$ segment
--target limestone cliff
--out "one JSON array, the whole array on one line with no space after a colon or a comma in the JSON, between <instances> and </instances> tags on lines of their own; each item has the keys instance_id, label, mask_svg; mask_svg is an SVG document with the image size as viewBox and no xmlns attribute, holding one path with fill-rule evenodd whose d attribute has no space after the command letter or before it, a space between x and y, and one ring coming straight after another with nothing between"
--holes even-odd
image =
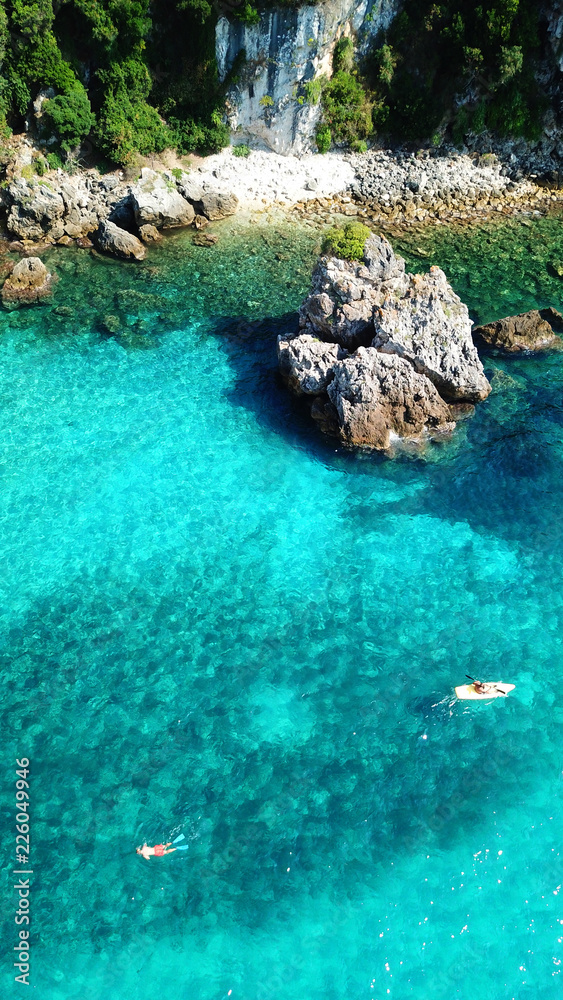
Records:
<instances>
[{"instance_id":1,"label":"limestone cliff","mask_svg":"<svg viewBox=\"0 0 563 1000\"><path fill-rule=\"evenodd\" d=\"M241 142L251 142L254 147L273 150L281 154L309 152L314 149L314 135L321 108L307 101L304 85L320 75L330 75L332 50L342 36L353 36L358 53L362 53L378 33L388 27L401 5L401 0L327 0L322 3L294 8L273 8L261 12L259 24L251 25L221 17L216 28L216 55L220 79L224 80L244 49L245 59L228 94L229 119L232 129L238 131Z\"/></svg>"}]
</instances>

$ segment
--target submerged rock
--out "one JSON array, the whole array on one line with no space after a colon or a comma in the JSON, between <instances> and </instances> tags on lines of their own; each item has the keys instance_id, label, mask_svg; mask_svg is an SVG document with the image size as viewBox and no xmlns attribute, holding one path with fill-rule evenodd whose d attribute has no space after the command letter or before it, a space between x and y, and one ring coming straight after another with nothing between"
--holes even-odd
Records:
<instances>
[{"instance_id":1,"label":"submerged rock","mask_svg":"<svg viewBox=\"0 0 563 1000\"><path fill-rule=\"evenodd\" d=\"M560 337L556 335L547 317L551 317L554 325L559 323L557 310L531 310L525 313L504 318L474 329L474 337L489 347L493 347L509 353L514 353L524 351L536 352L548 349L559 348L563 345Z\"/></svg>"},{"instance_id":2,"label":"submerged rock","mask_svg":"<svg viewBox=\"0 0 563 1000\"><path fill-rule=\"evenodd\" d=\"M281 373L294 393L314 396L311 413L325 432L336 435L348 445L388 450L396 439L420 442L452 432L458 419L473 411L471 404L485 398L491 390L471 336L471 323L466 306L458 299L441 269L433 267L427 275L406 274L404 261L395 255L386 238L371 235L366 242L363 261L347 261L334 257L321 257L313 273L312 290L300 308L300 334L278 338L278 359Z\"/></svg>"},{"instance_id":3,"label":"submerged rock","mask_svg":"<svg viewBox=\"0 0 563 1000\"><path fill-rule=\"evenodd\" d=\"M208 233L202 232L198 232L192 237L192 242L196 245L204 247L210 247L214 245L218 242L219 237L215 234Z\"/></svg>"},{"instance_id":4,"label":"submerged rock","mask_svg":"<svg viewBox=\"0 0 563 1000\"><path fill-rule=\"evenodd\" d=\"M8 308L14 308L22 304L29 304L41 301L51 296L56 278L46 267L38 257L29 257L21 260L16 263L11 273L4 282L1 294L3 304Z\"/></svg>"},{"instance_id":5,"label":"submerged rock","mask_svg":"<svg viewBox=\"0 0 563 1000\"><path fill-rule=\"evenodd\" d=\"M109 221L103 221L100 225L94 237L98 249L124 259L130 259L143 260L146 256L146 248L138 238Z\"/></svg>"}]
</instances>

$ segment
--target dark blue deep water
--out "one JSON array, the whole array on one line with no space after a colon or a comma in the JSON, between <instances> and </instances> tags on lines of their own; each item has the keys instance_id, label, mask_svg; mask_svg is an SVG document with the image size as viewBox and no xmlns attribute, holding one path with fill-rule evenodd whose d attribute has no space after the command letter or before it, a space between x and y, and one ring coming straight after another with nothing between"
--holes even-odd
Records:
<instances>
[{"instance_id":1,"label":"dark blue deep water","mask_svg":"<svg viewBox=\"0 0 563 1000\"><path fill-rule=\"evenodd\" d=\"M125 265L77 250L54 250L48 258L60 277L52 303L0 316L0 645L2 669L2 996L22 995L11 965L17 930L14 922L15 758L30 758L32 985L37 1000L433 1000L554 1000L560 996L563 952L563 646L563 354L485 363L495 391L448 443L417 459L389 460L344 452L320 435L276 379L275 334L293 324L318 248L318 233L271 222L217 226L223 240L212 250L193 247L187 234L173 235L141 265ZM413 267L440 263L479 321L540 305L562 306L563 283L548 266L563 257L561 220L531 218L462 230L436 228L394 241ZM468 673L517 685L511 698L487 703L455 703L452 690ZM189 850L146 862L135 855L136 844L171 839L183 831Z\"/></svg>"}]
</instances>

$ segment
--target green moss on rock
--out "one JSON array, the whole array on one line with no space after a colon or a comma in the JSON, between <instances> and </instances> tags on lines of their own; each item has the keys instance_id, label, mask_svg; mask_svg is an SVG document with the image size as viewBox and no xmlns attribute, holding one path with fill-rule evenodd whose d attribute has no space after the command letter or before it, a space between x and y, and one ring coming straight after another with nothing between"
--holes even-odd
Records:
<instances>
[{"instance_id":1,"label":"green moss on rock","mask_svg":"<svg viewBox=\"0 0 563 1000\"><path fill-rule=\"evenodd\" d=\"M343 228L335 227L325 235L322 248L323 253L333 255L348 260L363 260L365 244L371 233L368 227L360 223L352 222L346 224Z\"/></svg>"}]
</instances>

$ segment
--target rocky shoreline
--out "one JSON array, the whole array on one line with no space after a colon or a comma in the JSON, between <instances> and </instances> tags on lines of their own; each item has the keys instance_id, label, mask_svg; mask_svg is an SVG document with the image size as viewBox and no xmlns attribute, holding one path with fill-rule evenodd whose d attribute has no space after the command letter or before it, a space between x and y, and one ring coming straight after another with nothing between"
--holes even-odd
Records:
<instances>
[{"instance_id":1,"label":"rocky shoreline","mask_svg":"<svg viewBox=\"0 0 563 1000\"><path fill-rule=\"evenodd\" d=\"M7 234L25 254L36 245L95 240L101 224L108 221L147 244L157 241L161 229L191 225L198 229L236 212L253 213L276 209L317 226L329 224L335 214L400 226L436 221L471 220L496 212L510 214L525 210L544 212L563 201L561 178L548 157L537 161L545 169L542 175L522 176L522 162L509 147L503 149L504 160L494 153L423 150L414 153L373 150L363 154L336 153L298 157L252 151L248 157L233 156L232 148L198 162L189 170L144 168L136 180L128 182L120 171L101 176L94 168L71 175L59 170L37 178L27 169L7 180L0 194L0 212L4 215ZM98 245L112 253L111 241L98 240ZM26 140L30 159L33 150Z\"/></svg>"}]
</instances>

